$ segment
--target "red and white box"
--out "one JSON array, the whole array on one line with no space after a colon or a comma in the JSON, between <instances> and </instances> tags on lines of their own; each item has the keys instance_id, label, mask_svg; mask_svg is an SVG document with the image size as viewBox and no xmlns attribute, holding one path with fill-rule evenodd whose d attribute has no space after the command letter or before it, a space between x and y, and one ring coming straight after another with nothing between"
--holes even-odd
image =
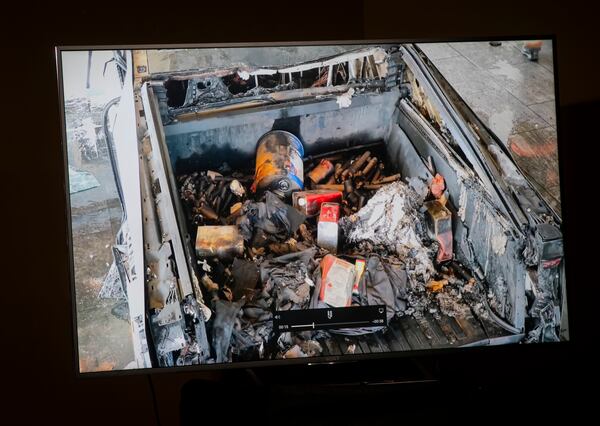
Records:
<instances>
[{"instance_id":1,"label":"red and white box","mask_svg":"<svg viewBox=\"0 0 600 426\"><path fill-rule=\"evenodd\" d=\"M292 193L293 206L309 217L318 215L322 204L326 202L333 203L340 203L342 200L342 192L331 190L311 190L309 191L300 191Z\"/></svg>"},{"instance_id":2,"label":"red and white box","mask_svg":"<svg viewBox=\"0 0 600 426\"><path fill-rule=\"evenodd\" d=\"M320 300L333 307L346 307L351 305L352 293L352 289L355 278L355 265L351 263L338 258L329 254L322 259L321 264L322 275L320 292L319 296Z\"/></svg>"}]
</instances>

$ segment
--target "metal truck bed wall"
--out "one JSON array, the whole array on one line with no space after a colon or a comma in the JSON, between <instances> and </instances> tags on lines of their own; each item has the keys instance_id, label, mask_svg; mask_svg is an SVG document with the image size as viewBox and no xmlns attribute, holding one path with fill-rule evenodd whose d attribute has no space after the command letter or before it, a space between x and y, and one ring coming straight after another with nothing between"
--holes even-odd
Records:
<instances>
[{"instance_id":1,"label":"metal truck bed wall","mask_svg":"<svg viewBox=\"0 0 600 426\"><path fill-rule=\"evenodd\" d=\"M494 208L480 182L469 168L445 147L431 126L411 109L411 105L405 100L401 100L398 88L383 93L354 95L350 107L340 108L334 98L299 101L289 104L284 108L280 105L265 106L208 116L192 121L170 123L163 127L171 163L175 175L198 170L216 168L225 160L232 169L248 170L254 167L256 141L266 132L277 129L291 131L304 142L306 156L351 145L362 144L385 140L390 161L404 177L432 178L422 158L431 157L437 170L446 179L453 217L455 251L459 261L470 267L476 275L483 279L499 301L495 309L507 323L505 329L514 334L523 333L525 315L524 264L516 259L523 243L510 233L508 225Z\"/></svg>"},{"instance_id":2,"label":"metal truck bed wall","mask_svg":"<svg viewBox=\"0 0 600 426\"><path fill-rule=\"evenodd\" d=\"M421 118L405 100L399 104L397 121L398 125L393 127L391 134L387 141L388 152L394 165L398 163L403 176L421 176L425 167L420 158L431 158L437 172L443 175L449 192L450 208L453 214L453 232L455 252L459 261L468 266L480 278L484 279L498 302L494 309L512 326L510 331L514 333L522 333L524 328L526 302L525 297L525 281L526 273L525 264L517 258L523 248L523 241L516 235L511 234L511 228L504 217L494 207L481 183L472 172L439 141L432 127ZM419 151L418 161L411 158L409 146Z\"/></svg>"},{"instance_id":3,"label":"metal truck bed wall","mask_svg":"<svg viewBox=\"0 0 600 426\"><path fill-rule=\"evenodd\" d=\"M398 89L380 94L366 94L354 97L349 108L339 108L335 98L313 102L298 101L290 103L283 109L280 104L262 107L251 108L205 117L195 121L175 122L164 127L167 146L175 174L187 173L196 170L219 167L224 160L234 169L241 168L245 169L254 168L256 142L265 133L271 130L287 130L299 137L303 142L306 154L310 155L350 144L361 144L385 139L390 131L394 109L399 96Z\"/></svg>"}]
</instances>

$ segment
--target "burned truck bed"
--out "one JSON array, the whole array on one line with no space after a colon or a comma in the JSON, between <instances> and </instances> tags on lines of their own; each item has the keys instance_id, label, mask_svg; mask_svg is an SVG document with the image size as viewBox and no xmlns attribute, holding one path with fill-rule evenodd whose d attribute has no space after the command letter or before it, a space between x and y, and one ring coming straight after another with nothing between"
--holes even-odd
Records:
<instances>
[{"instance_id":1,"label":"burned truck bed","mask_svg":"<svg viewBox=\"0 0 600 426\"><path fill-rule=\"evenodd\" d=\"M436 92L425 88L423 70L407 59L401 49L372 48L281 69L237 69L153 76L141 89L149 131L144 140L146 185L143 200L150 210L153 198L158 211L146 216L145 234L160 231L154 246L147 245L149 323L160 366L334 355L364 354L463 346L513 343L550 337L559 317L542 316L546 306L559 304L560 281L544 282L546 271L538 265L525 229L528 219L497 187L504 185L479 172L490 166L478 163L435 101ZM303 146L304 191L338 192L339 216L334 221L341 231L335 247L319 242L319 214L310 214L292 195L256 190L256 142L271 132L285 132L299 138ZM327 274L326 259L356 265L362 260L366 270L355 285L349 306L386 305L387 327L337 328L292 332L273 329L273 317L278 311L328 308L321 293ZM551 220L538 204L536 211L547 225ZM489 149L499 163L505 154Z\"/></svg>"},{"instance_id":2,"label":"burned truck bed","mask_svg":"<svg viewBox=\"0 0 600 426\"><path fill-rule=\"evenodd\" d=\"M352 336L337 334L335 330L305 336L289 342L317 341L320 355L363 354L407 350L421 350L442 347L497 344L503 342L517 341L522 335L501 328L492 320L485 306L486 298L480 290L484 283L476 284L472 273L454 260L437 266L437 273L428 281L414 285L405 297L407 304L398 315L394 315L386 329ZM383 187L401 179L398 168L390 161L385 141L377 141L307 156L304 160L306 171L306 190L338 190L344 194L341 211L344 217L352 218ZM191 241L197 241L197 230L206 225L240 225L239 219L242 214L242 204L260 198L251 192L250 183L253 179L253 171L236 170L227 176L230 167L222 159L218 169L223 172L204 170L178 176L179 192ZM305 217L298 231L280 241L262 245L248 244L248 248L241 257L252 260L260 267L262 262L319 246L317 239L317 217ZM212 295L212 300L239 301L244 291L243 279L236 275L236 269L242 269L242 263L232 259L215 261L200 255L197 261L209 272L210 284L218 287ZM367 260L372 253L388 254L386 249L371 246L361 247L343 240L334 253L338 256L354 256ZM287 356L276 346L250 354L240 349L231 356L233 361L279 358ZM323 162L329 162L334 171L319 184L308 178L323 168ZM369 172L344 178L344 172L353 164ZM328 251L322 249L311 256L320 261ZM254 310L252 298L247 298L244 307L238 307L243 313L248 305ZM422 235L424 243L435 244L429 236ZM352 194L340 182L351 182ZM220 249L227 247L228 241L219 240ZM261 283L253 283L252 289L261 287ZM314 307L313 303L305 307L294 306L300 309ZM443 290L449 297L441 298Z\"/></svg>"}]
</instances>

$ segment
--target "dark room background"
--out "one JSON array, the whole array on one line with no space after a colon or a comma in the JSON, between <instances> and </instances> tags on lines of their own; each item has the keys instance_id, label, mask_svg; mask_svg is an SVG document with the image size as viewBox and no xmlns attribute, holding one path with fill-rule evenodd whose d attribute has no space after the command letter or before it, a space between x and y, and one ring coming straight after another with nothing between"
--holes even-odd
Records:
<instances>
[{"instance_id":1,"label":"dark room background","mask_svg":"<svg viewBox=\"0 0 600 426\"><path fill-rule=\"evenodd\" d=\"M75 45L303 41L307 40L416 39L437 40L519 36L556 35L559 113L558 123L566 255L572 344L551 353L531 353L525 358L511 350L502 357L483 352L468 362L472 371L489 372L491 364L498 363L498 371L521 371L553 365L569 376L594 373L596 367L587 363L597 333L593 324L594 301L598 294L593 254L598 225L591 203L598 193L598 176L592 163L599 139L597 128L600 97L597 16L586 3L565 2L564 6L542 1L479 2L468 5L439 0L426 2L332 2L186 3L162 2L155 6L142 2L123 2L113 5L103 2L85 2L63 7L55 4L27 5L21 11L4 14L9 26L3 28L4 122L2 163L3 271L3 371L10 375L4 389L10 396L3 401L10 419L2 424L101 424L158 425L147 374L80 379L75 375L67 242L67 229L59 106L54 55L54 45ZM219 379L227 373L159 373L152 376L161 425L178 424L180 387L192 378Z\"/></svg>"}]
</instances>

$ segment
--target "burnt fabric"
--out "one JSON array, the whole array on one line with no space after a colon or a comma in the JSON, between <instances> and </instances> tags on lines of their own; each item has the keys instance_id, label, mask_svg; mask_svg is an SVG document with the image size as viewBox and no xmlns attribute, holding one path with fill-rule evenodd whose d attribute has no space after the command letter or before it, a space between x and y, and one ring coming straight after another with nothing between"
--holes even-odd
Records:
<instances>
[{"instance_id":1,"label":"burnt fabric","mask_svg":"<svg viewBox=\"0 0 600 426\"><path fill-rule=\"evenodd\" d=\"M231 362L229 351L231 338L235 321L243 302L231 302L222 300L218 300L215 305L215 311L216 311L213 329L212 343L215 350L216 360L217 363L227 362Z\"/></svg>"},{"instance_id":2,"label":"burnt fabric","mask_svg":"<svg viewBox=\"0 0 600 426\"><path fill-rule=\"evenodd\" d=\"M407 277L406 272L402 265L394 265L383 261L377 256L371 256L368 260L366 274L366 278L367 300L369 305L386 305L386 311L388 322L398 313L403 312L406 307L406 293Z\"/></svg>"},{"instance_id":3,"label":"burnt fabric","mask_svg":"<svg viewBox=\"0 0 600 426\"><path fill-rule=\"evenodd\" d=\"M254 278L240 278L239 281L245 290L244 305L239 316L233 319L231 336L232 354L239 360L252 360L261 359L268 345L272 329L272 310L304 309L308 307L310 296L310 289L314 286L310 276L315 266L314 257L317 249L312 248L299 252L291 253L263 261L260 267L260 288L252 290L250 283L255 282ZM253 273L252 265L240 263L248 261L239 261L238 266L239 271L246 270Z\"/></svg>"},{"instance_id":4,"label":"burnt fabric","mask_svg":"<svg viewBox=\"0 0 600 426\"><path fill-rule=\"evenodd\" d=\"M251 245L255 247L262 247L272 242L282 242L288 239L298 228L307 217L301 213L290 205L286 204L270 191L266 192L265 202L253 202L247 201L243 207L243 215L239 227L244 240L251 242Z\"/></svg>"},{"instance_id":5,"label":"burnt fabric","mask_svg":"<svg viewBox=\"0 0 600 426\"><path fill-rule=\"evenodd\" d=\"M261 279L263 283L263 293L275 298L275 310L304 309L308 307L310 296L310 289L314 284L310 277L309 268L313 257L315 253L315 249L309 249L304 251L281 256L272 260L264 262L261 266Z\"/></svg>"},{"instance_id":6,"label":"burnt fabric","mask_svg":"<svg viewBox=\"0 0 600 426\"><path fill-rule=\"evenodd\" d=\"M232 265L233 287L232 289L234 302L245 296L250 300L258 282L259 274L258 266L254 262L238 258L235 258Z\"/></svg>"}]
</instances>

